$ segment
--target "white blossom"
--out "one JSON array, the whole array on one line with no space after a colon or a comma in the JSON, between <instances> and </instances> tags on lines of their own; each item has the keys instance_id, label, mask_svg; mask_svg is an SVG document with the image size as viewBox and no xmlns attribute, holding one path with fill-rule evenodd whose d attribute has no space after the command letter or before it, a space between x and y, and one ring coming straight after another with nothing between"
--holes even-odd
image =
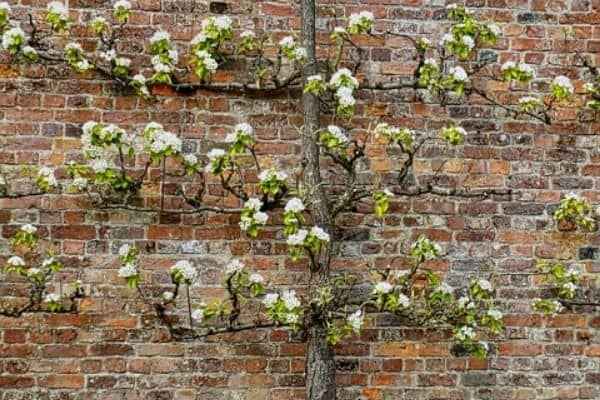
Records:
<instances>
[{"instance_id":1,"label":"white blossom","mask_svg":"<svg viewBox=\"0 0 600 400\"><path fill-rule=\"evenodd\" d=\"M108 23L107 19L103 17L99 16L95 16L91 21L92 24L98 24L107 25Z\"/></svg>"},{"instance_id":2,"label":"white blossom","mask_svg":"<svg viewBox=\"0 0 600 400\"><path fill-rule=\"evenodd\" d=\"M393 290L394 286L388 282L386 281L381 281L376 284L374 288L374 292L377 294L385 294L389 293Z\"/></svg>"},{"instance_id":3,"label":"white blossom","mask_svg":"<svg viewBox=\"0 0 600 400\"><path fill-rule=\"evenodd\" d=\"M38 178L43 180L50 186L57 186L58 182L54 175L54 171L53 170L49 168L44 166L39 169L38 174Z\"/></svg>"},{"instance_id":4,"label":"white blossom","mask_svg":"<svg viewBox=\"0 0 600 400\"><path fill-rule=\"evenodd\" d=\"M121 257L125 257L128 254L132 247L128 244L124 244L119 248L118 252Z\"/></svg>"},{"instance_id":5,"label":"white blossom","mask_svg":"<svg viewBox=\"0 0 600 400\"><path fill-rule=\"evenodd\" d=\"M99 53L100 57L109 62L116 58L116 51L113 49L111 49L105 52L101 52Z\"/></svg>"},{"instance_id":6,"label":"white blossom","mask_svg":"<svg viewBox=\"0 0 600 400\"><path fill-rule=\"evenodd\" d=\"M199 50L195 52L195 56L200 60L201 60L204 66L212 73L214 73L218 68L218 64L216 60L214 59L210 53L204 50Z\"/></svg>"},{"instance_id":7,"label":"white blossom","mask_svg":"<svg viewBox=\"0 0 600 400\"><path fill-rule=\"evenodd\" d=\"M27 55L31 56L33 55L37 55L37 52L33 47L29 46L24 46L21 51L22 51L23 54L27 56Z\"/></svg>"},{"instance_id":8,"label":"white blossom","mask_svg":"<svg viewBox=\"0 0 600 400\"><path fill-rule=\"evenodd\" d=\"M471 340L475 338L475 333L472 327L466 326L462 326L457 332L455 335L456 339L460 341Z\"/></svg>"},{"instance_id":9,"label":"white blossom","mask_svg":"<svg viewBox=\"0 0 600 400\"><path fill-rule=\"evenodd\" d=\"M569 192L565 195L565 199L570 200L574 200L579 202L584 200L583 199L580 195L579 195L574 192Z\"/></svg>"},{"instance_id":10,"label":"white blossom","mask_svg":"<svg viewBox=\"0 0 600 400\"><path fill-rule=\"evenodd\" d=\"M452 34L448 33L445 33L440 40L440 46L446 46L447 43L454 41L454 37Z\"/></svg>"},{"instance_id":11,"label":"white blossom","mask_svg":"<svg viewBox=\"0 0 600 400\"><path fill-rule=\"evenodd\" d=\"M196 156L196 155L190 153L184 155L183 158L186 164L193 165L197 164L198 160Z\"/></svg>"},{"instance_id":12,"label":"white blossom","mask_svg":"<svg viewBox=\"0 0 600 400\"><path fill-rule=\"evenodd\" d=\"M256 198L249 198L244 204L244 208L247 209L251 210L258 211L262 208L263 204L263 203L260 199Z\"/></svg>"},{"instance_id":13,"label":"white blossom","mask_svg":"<svg viewBox=\"0 0 600 400\"><path fill-rule=\"evenodd\" d=\"M20 227L20 230L30 234L34 234L37 230L37 229L34 225L30 224L25 224Z\"/></svg>"},{"instance_id":14,"label":"white blossom","mask_svg":"<svg viewBox=\"0 0 600 400\"><path fill-rule=\"evenodd\" d=\"M501 65L501 70L504 71L515 68L517 64L513 61L507 61Z\"/></svg>"},{"instance_id":15,"label":"white blossom","mask_svg":"<svg viewBox=\"0 0 600 400\"><path fill-rule=\"evenodd\" d=\"M8 13L11 11L10 6L7 2L0 2L0 10L2 10Z\"/></svg>"},{"instance_id":16,"label":"white blossom","mask_svg":"<svg viewBox=\"0 0 600 400\"><path fill-rule=\"evenodd\" d=\"M299 213L305 210L305 206L300 198L294 197L287 201L285 208L285 211L296 213Z\"/></svg>"},{"instance_id":17,"label":"white blossom","mask_svg":"<svg viewBox=\"0 0 600 400\"><path fill-rule=\"evenodd\" d=\"M359 84L357 79L353 76L351 71L346 68L341 68L333 74L329 82L332 87L338 88L341 86L347 86L354 89L358 87Z\"/></svg>"},{"instance_id":18,"label":"white blossom","mask_svg":"<svg viewBox=\"0 0 600 400\"><path fill-rule=\"evenodd\" d=\"M240 35L241 38L244 39L248 39L255 38L255 34L253 31L249 30L244 30Z\"/></svg>"},{"instance_id":19,"label":"white blossom","mask_svg":"<svg viewBox=\"0 0 600 400\"><path fill-rule=\"evenodd\" d=\"M348 143L348 137L343 133L342 129L335 125L329 125L327 129L327 130L331 135L337 139L339 143L344 144Z\"/></svg>"},{"instance_id":20,"label":"white blossom","mask_svg":"<svg viewBox=\"0 0 600 400\"><path fill-rule=\"evenodd\" d=\"M195 46L206 41L208 38L208 37L204 32L200 32L190 41L191 46Z\"/></svg>"},{"instance_id":21,"label":"white blossom","mask_svg":"<svg viewBox=\"0 0 600 400\"><path fill-rule=\"evenodd\" d=\"M581 272L579 268L575 267L570 267L565 273L565 278L579 278L579 277L581 274Z\"/></svg>"},{"instance_id":22,"label":"white blossom","mask_svg":"<svg viewBox=\"0 0 600 400\"><path fill-rule=\"evenodd\" d=\"M225 139L225 142L230 143L237 141L241 136L254 136L254 129L250 124L246 123L240 123L235 126L232 132L228 133Z\"/></svg>"},{"instance_id":23,"label":"white blossom","mask_svg":"<svg viewBox=\"0 0 600 400\"><path fill-rule=\"evenodd\" d=\"M261 224L262 225L266 224L266 223L268 219L268 214L258 211L260 212L256 212L253 217L257 224Z\"/></svg>"},{"instance_id":24,"label":"white blossom","mask_svg":"<svg viewBox=\"0 0 600 400\"><path fill-rule=\"evenodd\" d=\"M436 59L432 58L426 58L424 62L424 64L436 69L438 68L438 62Z\"/></svg>"},{"instance_id":25,"label":"white blossom","mask_svg":"<svg viewBox=\"0 0 600 400\"><path fill-rule=\"evenodd\" d=\"M231 275L237 273L241 273L243 270L245 266L242 262L236 259L233 259L226 265L225 272L226 275Z\"/></svg>"},{"instance_id":26,"label":"white blossom","mask_svg":"<svg viewBox=\"0 0 600 400\"><path fill-rule=\"evenodd\" d=\"M249 281L254 284L260 284L264 283L264 279L263 276L257 273L252 273L249 277Z\"/></svg>"},{"instance_id":27,"label":"white blossom","mask_svg":"<svg viewBox=\"0 0 600 400\"><path fill-rule=\"evenodd\" d=\"M492 23L487 26L488 30L495 36L497 36L501 35L502 32L500 27L496 24Z\"/></svg>"},{"instance_id":28,"label":"white blossom","mask_svg":"<svg viewBox=\"0 0 600 400\"><path fill-rule=\"evenodd\" d=\"M125 264L119 268L118 272L118 276L123 278L127 278L132 277L138 275L138 271L136 265L132 263L127 263Z\"/></svg>"},{"instance_id":29,"label":"white blossom","mask_svg":"<svg viewBox=\"0 0 600 400\"><path fill-rule=\"evenodd\" d=\"M300 302L297 298L296 295L295 290L286 290L282 292L281 298L284 303L285 307L289 310L291 310L295 308L300 306Z\"/></svg>"},{"instance_id":30,"label":"white blossom","mask_svg":"<svg viewBox=\"0 0 600 400\"><path fill-rule=\"evenodd\" d=\"M363 311L359 309L347 317L347 322L354 332L359 332L363 323L364 317Z\"/></svg>"},{"instance_id":31,"label":"white blossom","mask_svg":"<svg viewBox=\"0 0 600 400\"><path fill-rule=\"evenodd\" d=\"M248 216L243 216L240 218L240 222L238 224L241 230L245 232L246 231L247 231L254 222L254 220L252 217Z\"/></svg>"},{"instance_id":32,"label":"white blossom","mask_svg":"<svg viewBox=\"0 0 600 400\"><path fill-rule=\"evenodd\" d=\"M164 301L168 302L172 300L173 300L174 297L173 292L168 291L164 291L166 292L163 292L162 297Z\"/></svg>"},{"instance_id":33,"label":"white blossom","mask_svg":"<svg viewBox=\"0 0 600 400\"><path fill-rule=\"evenodd\" d=\"M474 39L470 36L468 35L464 35L461 39L462 43L470 50L472 50L475 45Z\"/></svg>"},{"instance_id":34,"label":"white blossom","mask_svg":"<svg viewBox=\"0 0 600 400\"><path fill-rule=\"evenodd\" d=\"M461 296L457 301L459 308L466 309L475 308L475 304L472 302L470 298L466 296Z\"/></svg>"},{"instance_id":35,"label":"white blossom","mask_svg":"<svg viewBox=\"0 0 600 400\"><path fill-rule=\"evenodd\" d=\"M117 67L118 66L129 68L131 64L131 60L127 58L123 57L118 57L114 59L114 62Z\"/></svg>"},{"instance_id":36,"label":"white blossom","mask_svg":"<svg viewBox=\"0 0 600 400\"><path fill-rule=\"evenodd\" d=\"M323 79L321 75L319 74L315 74L317 75L312 75L307 77L307 82L318 81L322 81Z\"/></svg>"},{"instance_id":37,"label":"white blossom","mask_svg":"<svg viewBox=\"0 0 600 400\"><path fill-rule=\"evenodd\" d=\"M487 311L487 315L491 318L495 320L501 320L503 316L503 313L500 311L496 309L490 309Z\"/></svg>"},{"instance_id":38,"label":"white blossom","mask_svg":"<svg viewBox=\"0 0 600 400\"><path fill-rule=\"evenodd\" d=\"M564 308L564 306L557 300L552 301L554 308L557 313L562 311Z\"/></svg>"},{"instance_id":39,"label":"white blossom","mask_svg":"<svg viewBox=\"0 0 600 400\"><path fill-rule=\"evenodd\" d=\"M142 85L145 85L146 83L146 79L144 75L140 74L137 74L132 77L132 81L134 81Z\"/></svg>"},{"instance_id":40,"label":"white blossom","mask_svg":"<svg viewBox=\"0 0 600 400\"><path fill-rule=\"evenodd\" d=\"M64 4L60 2L56 1L53 1L49 3L47 8L49 11L59 15L63 19L68 19L68 11Z\"/></svg>"},{"instance_id":41,"label":"white blossom","mask_svg":"<svg viewBox=\"0 0 600 400\"><path fill-rule=\"evenodd\" d=\"M307 52L305 48L303 47L299 47L295 49L294 54L295 59L301 61L307 58Z\"/></svg>"},{"instance_id":42,"label":"white blossom","mask_svg":"<svg viewBox=\"0 0 600 400\"><path fill-rule=\"evenodd\" d=\"M574 87L572 81L567 77L563 75L561 75L554 78L553 84L562 88L568 92L569 94L573 94L574 92Z\"/></svg>"},{"instance_id":43,"label":"white blossom","mask_svg":"<svg viewBox=\"0 0 600 400\"><path fill-rule=\"evenodd\" d=\"M449 10L457 9L457 7L458 7L456 3L451 3L446 6L446 9Z\"/></svg>"},{"instance_id":44,"label":"white blossom","mask_svg":"<svg viewBox=\"0 0 600 400\"><path fill-rule=\"evenodd\" d=\"M291 36L284 36L279 42L279 46L283 48L291 48L295 47L296 44L294 38Z\"/></svg>"},{"instance_id":45,"label":"white blossom","mask_svg":"<svg viewBox=\"0 0 600 400\"><path fill-rule=\"evenodd\" d=\"M194 310L191 315L192 319L196 320L201 321L204 319L204 315L205 313L203 308L198 308Z\"/></svg>"},{"instance_id":46,"label":"white blossom","mask_svg":"<svg viewBox=\"0 0 600 400\"><path fill-rule=\"evenodd\" d=\"M518 100L519 104L532 103L539 104L540 102L541 101L537 98L532 96L526 96L522 97Z\"/></svg>"},{"instance_id":47,"label":"white blossom","mask_svg":"<svg viewBox=\"0 0 600 400\"><path fill-rule=\"evenodd\" d=\"M383 191L384 194L388 197L393 197L394 195L394 194L390 189L386 188Z\"/></svg>"},{"instance_id":48,"label":"white blossom","mask_svg":"<svg viewBox=\"0 0 600 400\"><path fill-rule=\"evenodd\" d=\"M493 289L492 285L488 280L484 279L480 279L477 281L477 285L483 290L488 291L486 292L491 292Z\"/></svg>"},{"instance_id":49,"label":"white blossom","mask_svg":"<svg viewBox=\"0 0 600 400\"><path fill-rule=\"evenodd\" d=\"M410 300L405 294L401 293L400 293L398 297L398 303L401 304L404 308L408 308L410 305Z\"/></svg>"},{"instance_id":50,"label":"white blossom","mask_svg":"<svg viewBox=\"0 0 600 400\"><path fill-rule=\"evenodd\" d=\"M192 284L196 281L198 277L198 273L191 263L185 260L181 260L174 264L171 268L171 272L179 271L185 280L191 284Z\"/></svg>"},{"instance_id":51,"label":"white blossom","mask_svg":"<svg viewBox=\"0 0 600 400\"><path fill-rule=\"evenodd\" d=\"M74 51L79 53L83 52L83 50L80 44L75 42L69 42L65 47L65 51Z\"/></svg>"},{"instance_id":52,"label":"white blossom","mask_svg":"<svg viewBox=\"0 0 600 400\"><path fill-rule=\"evenodd\" d=\"M29 268L26 272L27 276L30 277L34 277L42 272L41 271L39 268Z\"/></svg>"},{"instance_id":53,"label":"white blossom","mask_svg":"<svg viewBox=\"0 0 600 400\"><path fill-rule=\"evenodd\" d=\"M292 234L287 237L286 244L290 246L301 246L303 245L305 240L308 233L305 229L301 229L296 232L296 233Z\"/></svg>"},{"instance_id":54,"label":"white blossom","mask_svg":"<svg viewBox=\"0 0 600 400\"><path fill-rule=\"evenodd\" d=\"M312 235L316 237L320 240L325 242L329 242L330 238L329 234L327 233L321 228L317 226L313 226L315 227L312 227L310 232L311 234Z\"/></svg>"},{"instance_id":55,"label":"white blossom","mask_svg":"<svg viewBox=\"0 0 600 400\"><path fill-rule=\"evenodd\" d=\"M354 13L350 15L348 19L348 23L349 27L359 26L358 25L363 21L369 24L370 26L374 21L374 16L372 12L368 11L362 11L359 13Z\"/></svg>"},{"instance_id":56,"label":"white blossom","mask_svg":"<svg viewBox=\"0 0 600 400\"><path fill-rule=\"evenodd\" d=\"M160 153L168 150L169 149L174 152L177 153L181 152L182 148L182 141L173 133L161 130L157 130L151 137L150 150L154 153Z\"/></svg>"},{"instance_id":57,"label":"white blossom","mask_svg":"<svg viewBox=\"0 0 600 400\"><path fill-rule=\"evenodd\" d=\"M80 70L83 71L87 70L91 68L91 65L88 60L84 59L82 60L81 60L76 63L76 67Z\"/></svg>"},{"instance_id":58,"label":"white blossom","mask_svg":"<svg viewBox=\"0 0 600 400\"><path fill-rule=\"evenodd\" d=\"M266 294L263 300L263 303L267 308L272 306L273 304L279 300L279 294L275 293L270 293Z\"/></svg>"},{"instance_id":59,"label":"white blossom","mask_svg":"<svg viewBox=\"0 0 600 400\"><path fill-rule=\"evenodd\" d=\"M25 38L25 34L22 29L18 27L14 27L7 30L3 33L2 38L2 48L7 49L14 44L17 39L20 39L21 42L26 42Z\"/></svg>"},{"instance_id":60,"label":"white blossom","mask_svg":"<svg viewBox=\"0 0 600 400\"><path fill-rule=\"evenodd\" d=\"M292 325L296 324L299 320L299 316L297 314L293 313L286 313L284 316L285 322Z\"/></svg>"},{"instance_id":61,"label":"white blossom","mask_svg":"<svg viewBox=\"0 0 600 400\"><path fill-rule=\"evenodd\" d=\"M222 31L230 29L232 24L232 20L228 17L223 15L219 16L217 16L214 20L214 24L218 29Z\"/></svg>"},{"instance_id":62,"label":"white blossom","mask_svg":"<svg viewBox=\"0 0 600 400\"><path fill-rule=\"evenodd\" d=\"M121 9L130 10L131 8L131 4L129 1L125 0L119 0L114 3L114 9L118 10Z\"/></svg>"},{"instance_id":63,"label":"white blossom","mask_svg":"<svg viewBox=\"0 0 600 400\"><path fill-rule=\"evenodd\" d=\"M336 96L338 99L339 104L345 106L354 106L356 102L355 98L353 96L353 89L349 87L347 87L341 86L336 92Z\"/></svg>"},{"instance_id":64,"label":"white blossom","mask_svg":"<svg viewBox=\"0 0 600 400\"><path fill-rule=\"evenodd\" d=\"M101 174L105 172L108 168L109 170L109 165L107 161L103 159L97 159L92 161L91 166L92 170L97 174Z\"/></svg>"},{"instance_id":65,"label":"white blossom","mask_svg":"<svg viewBox=\"0 0 600 400\"><path fill-rule=\"evenodd\" d=\"M207 157L212 161L218 158L222 157L226 155L226 153L223 149L217 148L213 148L207 153Z\"/></svg>"},{"instance_id":66,"label":"white blossom","mask_svg":"<svg viewBox=\"0 0 600 400\"><path fill-rule=\"evenodd\" d=\"M157 42L165 40L166 42L170 41L170 34L167 32L163 30L157 30L150 39L150 43L153 44Z\"/></svg>"},{"instance_id":67,"label":"white blossom","mask_svg":"<svg viewBox=\"0 0 600 400\"><path fill-rule=\"evenodd\" d=\"M12 256L7 260L7 264L13 266L24 266L25 264L25 262L22 257L18 256Z\"/></svg>"},{"instance_id":68,"label":"white blossom","mask_svg":"<svg viewBox=\"0 0 600 400\"><path fill-rule=\"evenodd\" d=\"M452 75L452 76L455 81L462 82L466 82L469 80L468 76L466 72L462 67L458 66L454 66L449 70L449 74Z\"/></svg>"},{"instance_id":69,"label":"white blossom","mask_svg":"<svg viewBox=\"0 0 600 400\"><path fill-rule=\"evenodd\" d=\"M571 282L566 282L562 284L562 288L566 290L571 293L575 292L578 286Z\"/></svg>"},{"instance_id":70,"label":"white blossom","mask_svg":"<svg viewBox=\"0 0 600 400\"><path fill-rule=\"evenodd\" d=\"M264 170L259 173L258 177L259 181L263 182L265 181L269 181L273 179L283 182L287 181L288 177L288 176L285 172L281 171L276 171L272 169L268 169L270 170Z\"/></svg>"},{"instance_id":71,"label":"white blossom","mask_svg":"<svg viewBox=\"0 0 600 400\"><path fill-rule=\"evenodd\" d=\"M531 65L521 63L521 64L518 65L518 69L523 73L529 76L533 79L536 77L535 71Z\"/></svg>"},{"instance_id":72,"label":"white blossom","mask_svg":"<svg viewBox=\"0 0 600 400\"><path fill-rule=\"evenodd\" d=\"M48 293L44 298L44 302L47 303L56 303L60 301L60 297L58 294L54 293Z\"/></svg>"}]
</instances>

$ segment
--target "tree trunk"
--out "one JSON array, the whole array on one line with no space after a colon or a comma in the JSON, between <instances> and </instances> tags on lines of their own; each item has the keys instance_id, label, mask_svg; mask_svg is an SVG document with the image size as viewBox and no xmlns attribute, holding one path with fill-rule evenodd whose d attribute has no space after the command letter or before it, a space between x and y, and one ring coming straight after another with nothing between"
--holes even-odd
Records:
<instances>
[{"instance_id":1,"label":"tree trunk","mask_svg":"<svg viewBox=\"0 0 600 400\"><path fill-rule=\"evenodd\" d=\"M319 149L316 142L316 137L320 122L318 97L306 92L303 96L304 127L302 140L304 169L302 179L305 188L312 191L314 202L311 211L313 213L314 223L330 233L332 225L331 216L328 207L328 200L322 184L319 165ZM313 325L309 328L308 337L308 350L305 369L306 383L306 400L335 400L335 369L333 348L326 340L326 330L320 321L312 321ZM306 61L302 71L303 82L306 82L306 78L317 73L315 34L315 0L301 0L301 17L303 45L307 52ZM328 248L320 254L319 258L311 268L314 274L313 279L316 286L326 283L329 278L329 270L330 252Z\"/></svg>"},{"instance_id":2,"label":"tree trunk","mask_svg":"<svg viewBox=\"0 0 600 400\"><path fill-rule=\"evenodd\" d=\"M326 333L325 328L320 325L316 325L310 328L309 335L308 351L306 363L306 400L334 400L336 395L335 382L335 369L333 349L326 339Z\"/></svg>"}]
</instances>

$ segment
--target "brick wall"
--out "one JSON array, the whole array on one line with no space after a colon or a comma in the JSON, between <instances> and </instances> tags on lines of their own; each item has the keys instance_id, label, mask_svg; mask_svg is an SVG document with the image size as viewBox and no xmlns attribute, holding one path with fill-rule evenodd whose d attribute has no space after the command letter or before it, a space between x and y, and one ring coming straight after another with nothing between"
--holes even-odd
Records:
<instances>
[{"instance_id":1,"label":"brick wall","mask_svg":"<svg viewBox=\"0 0 600 400\"><path fill-rule=\"evenodd\" d=\"M470 132L466 144L453 151L429 145L415 164L416 174L427 175L449 157L444 167L448 182L466 188L511 188L515 194L484 200L432 197L395 199L383 224L376 221L366 206L343 218L344 229L354 234L340 244L335 270L363 271L360 260L363 256L382 266L394 261L405 242L424 233L441 244L449 256L433 266L448 273L448 281L457 285L492 267L506 275L496 280L505 310L506 334L492 341L492 355L484 360L451 356L447 330L398 328L391 317L378 315L360 337L336 347L340 399L600 399L600 319L597 308L579 308L548 320L529 312L529 299L540 295L533 277L519 273L531 271L537 258L580 259L589 274L598 272L599 235L557 231L550 215L565 191L581 191L591 202L598 202L599 126L593 116L565 106L551 126L512 116L473 97L467 104L452 104L444 109L428 98L416 103L407 91L363 93L354 122L358 135L381 120L418 129L434 129L454 118ZM205 298L217 295L224 262L238 256L278 285L301 286L307 282L303 265L291 263L273 225L254 241L247 240L238 230L235 217L209 214L175 215L93 210L83 196L55 194L0 202L0 221L3 238L11 236L18 224L30 222L42 227L43 236L56 247L67 267L64 279L81 278L91 291L77 315L32 314L16 319L0 318L0 399L150 399L154 400L303 398L304 344L284 329L229 334L194 343L173 343L117 275L119 245L133 242L143 249L144 279L160 286L169 282L168 269L174 260L185 258L203 266L201 287L193 288L193 296ZM70 160L80 158L80 125L91 118L132 130L156 120L185 139L185 149L203 154L222 141L232 125L246 120L258 130L260 160L290 169L298 164L299 142L295 126L302 124L298 90L271 96L246 97L203 91L182 95L159 89L155 100L145 102L119 90L112 80L72 73L64 66L18 68L3 54L0 59L0 159L7 171L17 173L17 164L62 166ZM581 72L568 66L573 63L572 49L595 52L600 48L599 1L520 1L488 0L468 3L482 19L493 19L503 24L504 37L495 45L501 63L511 58L536 65L540 82L533 89L545 89L543 78L567 73L582 91ZM198 30L200 20L210 12L208 1L137 0L129 39L122 44L137 65L149 63L137 50L160 24L182 47ZM378 28L439 40L443 4L437 1L356 0L338 2L347 13L368 8L376 14ZM277 39L299 25L296 1L226 1L227 11L239 28L267 28ZM356 41L368 50L361 71L377 80L413 73L404 38L361 38ZM74 35L85 34L80 24L109 5L109 1L70 1ZM371 170L384 171L395 163L375 142L368 148ZM23 0L13 8L21 18L30 10L40 13L46 1ZM20 284L2 276L0 296L18 294ZM157 204L157 184L143 188L148 204ZM235 78L238 64L214 77L222 83ZM563 29L573 24L578 40L563 41ZM490 81L487 88L502 92L507 88ZM170 176L170 183L186 182L182 176ZM522 95L502 94L507 102ZM220 196L218 185L212 186L211 195ZM177 205L175 197L167 196L167 204ZM0 249L7 255L7 245L3 240ZM334 4L322 1L322 10ZM94 46L83 38L84 47Z\"/></svg>"}]
</instances>

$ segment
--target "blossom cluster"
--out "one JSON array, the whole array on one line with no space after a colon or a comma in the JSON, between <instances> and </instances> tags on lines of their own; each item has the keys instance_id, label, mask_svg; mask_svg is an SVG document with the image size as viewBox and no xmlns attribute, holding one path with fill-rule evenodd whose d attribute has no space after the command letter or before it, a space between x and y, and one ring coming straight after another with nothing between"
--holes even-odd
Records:
<instances>
[{"instance_id":1,"label":"blossom cluster","mask_svg":"<svg viewBox=\"0 0 600 400\"><path fill-rule=\"evenodd\" d=\"M47 9L45 16L45 20L49 23L52 30L56 32L60 32L64 30L68 27L70 22L68 10L63 3L57 1L53 1L48 4Z\"/></svg>"},{"instance_id":2,"label":"blossom cluster","mask_svg":"<svg viewBox=\"0 0 600 400\"><path fill-rule=\"evenodd\" d=\"M258 225L265 225L268 219L268 215L264 212L261 211L263 205L262 201L256 198L251 198L245 202L241 213L239 225L242 231L246 232L247 235L251 237L256 237L258 234Z\"/></svg>"},{"instance_id":3,"label":"blossom cluster","mask_svg":"<svg viewBox=\"0 0 600 400\"><path fill-rule=\"evenodd\" d=\"M179 57L178 53L171 42L169 33L163 30L159 30L153 34L150 40L150 48L152 56L151 61L154 73L150 80L157 83L172 83L171 74L175 64L177 64Z\"/></svg>"},{"instance_id":4,"label":"blossom cluster","mask_svg":"<svg viewBox=\"0 0 600 400\"><path fill-rule=\"evenodd\" d=\"M77 43L71 42L66 45L65 48L64 57L68 64L70 66L74 69L79 72L84 72L92 68L92 64L85 58L81 45Z\"/></svg>"},{"instance_id":5,"label":"blossom cluster","mask_svg":"<svg viewBox=\"0 0 600 400\"><path fill-rule=\"evenodd\" d=\"M345 154L344 150L349 141L348 137L346 135L341 128L335 125L329 125L319 136L319 143L330 151L338 154L344 156Z\"/></svg>"},{"instance_id":6,"label":"blossom cluster","mask_svg":"<svg viewBox=\"0 0 600 400\"><path fill-rule=\"evenodd\" d=\"M306 58L307 54L305 48L298 45L295 40L292 36L284 36L279 42L279 48L282 55L286 58L290 60L294 60L299 63L303 63Z\"/></svg>"},{"instance_id":7,"label":"blossom cluster","mask_svg":"<svg viewBox=\"0 0 600 400\"><path fill-rule=\"evenodd\" d=\"M149 122L146 126L143 132L143 136L145 140L145 148L150 153L151 161L158 161L163 158L169 156L179 156L182 150L182 141L173 133L166 131L161 124L154 122Z\"/></svg>"},{"instance_id":8,"label":"blossom cluster","mask_svg":"<svg viewBox=\"0 0 600 400\"><path fill-rule=\"evenodd\" d=\"M372 12L366 11L362 11L360 12L351 14L348 19L347 31L351 34L359 34L368 32L371 30L374 23L374 16Z\"/></svg>"},{"instance_id":9,"label":"blossom cluster","mask_svg":"<svg viewBox=\"0 0 600 400\"><path fill-rule=\"evenodd\" d=\"M501 67L502 74L505 81L515 80L521 82L528 82L536 78L535 70L529 64L516 63L512 61L506 61Z\"/></svg>"},{"instance_id":10,"label":"blossom cluster","mask_svg":"<svg viewBox=\"0 0 600 400\"><path fill-rule=\"evenodd\" d=\"M198 278L198 272L194 266L189 262L185 260L180 260L173 265L170 270L171 276L173 283L179 284L192 285L197 282Z\"/></svg>"},{"instance_id":11,"label":"blossom cluster","mask_svg":"<svg viewBox=\"0 0 600 400\"><path fill-rule=\"evenodd\" d=\"M396 146L400 145L404 146L408 146L412 144L415 136L415 132L407 128L403 128L392 126L386 123L379 123L375 128L374 132L377 137L382 137L386 139L392 146Z\"/></svg>"},{"instance_id":12,"label":"blossom cluster","mask_svg":"<svg viewBox=\"0 0 600 400\"><path fill-rule=\"evenodd\" d=\"M191 53L195 54L199 51L206 51L213 59L217 59L220 57L219 48L224 41L230 39L232 35L232 20L226 16L217 16L204 19L201 24L202 30L192 40L190 44L191 48Z\"/></svg>"},{"instance_id":13,"label":"blossom cluster","mask_svg":"<svg viewBox=\"0 0 600 400\"><path fill-rule=\"evenodd\" d=\"M301 304L294 290L284 290L281 295L274 293L270 293L266 294L263 300L267 316L275 322L288 325L294 330L298 329L302 321L302 313Z\"/></svg>"},{"instance_id":14,"label":"blossom cluster","mask_svg":"<svg viewBox=\"0 0 600 400\"><path fill-rule=\"evenodd\" d=\"M354 114L356 100L354 97L354 90L358 88L359 84L357 79L353 76L351 71L346 68L341 68L332 75L330 79L329 86L333 91L337 102L336 113L345 116L350 116Z\"/></svg>"},{"instance_id":15,"label":"blossom cluster","mask_svg":"<svg viewBox=\"0 0 600 400\"><path fill-rule=\"evenodd\" d=\"M54 174L54 171L48 167L43 167L39 168L35 183L43 192L47 192L58 186L58 182Z\"/></svg>"},{"instance_id":16,"label":"blossom cluster","mask_svg":"<svg viewBox=\"0 0 600 400\"><path fill-rule=\"evenodd\" d=\"M286 189L288 185L288 176L285 172L281 171L277 171L272 168L261 171L258 176L259 183L258 184L260 189L263 193L268 194L274 196L278 194L283 193Z\"/></svg>"},{"instance_id":17,"label":"blossom cluster","mask_svg":"<svg viewBox=\"0 0 600 400\"><path fill-rule=\"evenodd\" d=\"M137 288L140 278L140 273L137 266L138 260L139 251L136 247L125 244L119 248L118 252L121 259L121 266L118 271L118 277L124 278L128 286L132 288Z\"/></svg>"},{"instance_id":18,"label":"blossom cluster","mask_svg":"<svg viewBox=\"0 0 600 400\"><path fill-rule=\"evenodd\" d=\"M299 229L295 232L287 236L286 243L288 246L290 257L293 261L297 261L300 257L302 253L302 250L306 249L313 253L315 253L327 246L330 240L330 235L321 228L317 226L313 226L310 230L303 229Z\"/></svg>"}]
</instances>

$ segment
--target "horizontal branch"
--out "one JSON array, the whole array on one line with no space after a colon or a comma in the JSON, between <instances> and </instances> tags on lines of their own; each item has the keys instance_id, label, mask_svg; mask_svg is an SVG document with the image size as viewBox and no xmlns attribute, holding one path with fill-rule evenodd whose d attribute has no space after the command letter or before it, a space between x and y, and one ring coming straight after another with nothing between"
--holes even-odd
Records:
<instances>
[{"instance_id":1,"label":"horizontal branch","mask_svg":"<svg viewBox=\"0 0 600 400\"><path fill-rule=\"evenodd\" d=\"M272 322L257 322L257 323L242 325L228 327L214 328L206 328L202 330L196 330L188 328L184 328L182 327L169 329L173 339L181 341L190 341L227 333L235 333L250 330L271 328L279 325Z\"/></svg>"}]
</instances>

